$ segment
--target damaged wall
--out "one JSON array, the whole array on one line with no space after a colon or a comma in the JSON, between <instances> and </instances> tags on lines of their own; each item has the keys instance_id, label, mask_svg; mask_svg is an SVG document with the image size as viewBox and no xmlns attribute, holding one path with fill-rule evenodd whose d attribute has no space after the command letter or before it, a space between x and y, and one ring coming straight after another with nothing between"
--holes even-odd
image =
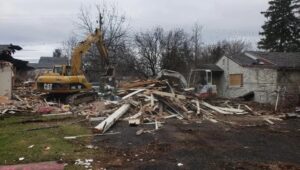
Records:
<instances>
[{"instance_id":1,"label":"damaged wall","mask_svg":"<svg viewBox=\"0 0 300 170\"><path fill-rule=\"evenodd\" d=\"M247 67L243 67L236 63L230 59L224 56L216 64L225 71L221 79L217 85L218 87L218 94L223 97L232 98L238 97L252 91L256 94L254 100L261 103L275 103L276 99L276 95L275 91L277 88L277 70L273 69L263 68ZM229 80L230 82L230 74L242 74L242 86L231 86Z\"/></svg>"},{"instance_id":2,"label":"damaged wall","mask_svg":"<svg viewBox=\"0 0 300 170\"><path fill-rule=\"evenodd\" d=\"M278 86L282 87L282 95L281 93L282 102L284 105L289 104L300 104L299 98L300 96L300 70L279 70L278 73L278 78L277 80Z\"/></svg>"},{"instance_id":3,"label":"damaged wall","mask_svg":"<svg viewBox=\"0 0 300 170\"><path fill-rule=\"evenodd\" d=\"M0 90L0 96L5 96L11 99L12 95L13 77L14 74L13 73L12 64L8 63L10 62L0 62L0 83L1 81Z\"/></svg>"}]
</instances>

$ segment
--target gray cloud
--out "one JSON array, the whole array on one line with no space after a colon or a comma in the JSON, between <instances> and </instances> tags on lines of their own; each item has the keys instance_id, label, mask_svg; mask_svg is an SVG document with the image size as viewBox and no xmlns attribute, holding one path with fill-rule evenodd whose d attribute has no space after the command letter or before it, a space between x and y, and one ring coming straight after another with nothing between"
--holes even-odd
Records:
<instances>
[{"instance_id":1,"label":"gray cloud","mask_svg":"<svg viewBox=\"0 0 300 170\"><path fill-rule=\"evenodd\" d=\"M125 13L127 17L132 30L139 31L146 29L150 29L156 26L161 26L167 29L180 27L189 31L194 23L197 22L203 26L203 40L207 43L211 43L219 40L226 39L243 38L253 42L257 41L260 28L265 18L259 13L267 8L267 0L184 0L114 0L118 8L121 12ZM68 38L75 27L73 22L77 20L78 13L81 5L91 5L103 2L103 0L17 0L16 0L0 1L0 43L11 43L25 45L27 49L31 47L38 52L41 44L45 45L49 44L49 55L51 55L52 47ZM33 53L24 52L24 55L36 57L42 53L32 52ZM106 2L111 2L111 0L104 0ZM43 54L48 54L44 51Z\"/></svg>"}]
</instances>

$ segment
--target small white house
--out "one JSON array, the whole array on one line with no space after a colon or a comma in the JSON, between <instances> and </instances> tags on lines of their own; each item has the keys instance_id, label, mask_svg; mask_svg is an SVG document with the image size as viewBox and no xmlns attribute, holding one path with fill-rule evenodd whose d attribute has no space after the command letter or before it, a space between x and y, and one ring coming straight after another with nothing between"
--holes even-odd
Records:
<instances>
[{"instance_id":1,"label":"small white house","mask_svg":"<svg viewBox=\"0 0 300 170\"><path fill-rule=\"evenodd\" d=\"M13 77L14 76L13 69L13 65L11 63L7 62L0 61L0 83L1 81L0 90L0 96L5 96L11 99L12 95Z\"/></svg>"},{"instance_id":2,"label":"small white house","mask_svg":"<svg viewBox=\"0 0 300 170\"><path fill-rule=\"evenodd\" d=\"M233 56L224 56L219 59L216 64L219 67L224 71L222 76L218 76L217 86L218 88L218 93L220 97L235 98L244 95L250 92L254 92L254 101L262 103L269 103L274 104L278 96L281 102L289 103L293 102L299 104L300 84L300 53L290 53L268 52L255 52L251 51L245 53ZM277 95L279 90L279 96Z\"/></svg>"}]
</instances>

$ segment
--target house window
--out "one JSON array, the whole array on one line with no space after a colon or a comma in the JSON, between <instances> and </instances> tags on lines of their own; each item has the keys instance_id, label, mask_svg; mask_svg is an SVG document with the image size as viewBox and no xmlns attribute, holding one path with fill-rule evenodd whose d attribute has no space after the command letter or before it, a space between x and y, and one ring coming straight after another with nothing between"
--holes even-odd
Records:
<instances>
[{"instance_id":1,"label":"house window","mask_svg":"<svg viewBox=\"0 0 300 170\"><path fill-rule=\"evenodd\" d=\"M242 87L243 85L243 74L230 74L229 77L230 86L237 86Z\"/></svg>"}]
</instances>

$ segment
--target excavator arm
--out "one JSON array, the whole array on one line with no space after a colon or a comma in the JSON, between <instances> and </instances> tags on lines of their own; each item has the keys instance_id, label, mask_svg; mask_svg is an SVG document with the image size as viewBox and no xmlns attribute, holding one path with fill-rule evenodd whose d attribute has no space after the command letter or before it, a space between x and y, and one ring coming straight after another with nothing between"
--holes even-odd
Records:
<instances>
[{"instance_id":1,"label":"excavator arm","mask_svg":"<svg viewBox=\"0 0 300 170\"><path fill-rule=\"evenodd\" d=\"M82 74L81 66L82 62L82 56L91 48L92 44L96 44L100 54L104 59L107 65L108 63L109 65L108 58L108 53L103 41L103 36L102 32L98 29L96 29L94 33L88 36L85 41L80 42L80 44L74 48L71 59L72 73L74 75L78 75Z\"/></svg>"}]
</instances>

